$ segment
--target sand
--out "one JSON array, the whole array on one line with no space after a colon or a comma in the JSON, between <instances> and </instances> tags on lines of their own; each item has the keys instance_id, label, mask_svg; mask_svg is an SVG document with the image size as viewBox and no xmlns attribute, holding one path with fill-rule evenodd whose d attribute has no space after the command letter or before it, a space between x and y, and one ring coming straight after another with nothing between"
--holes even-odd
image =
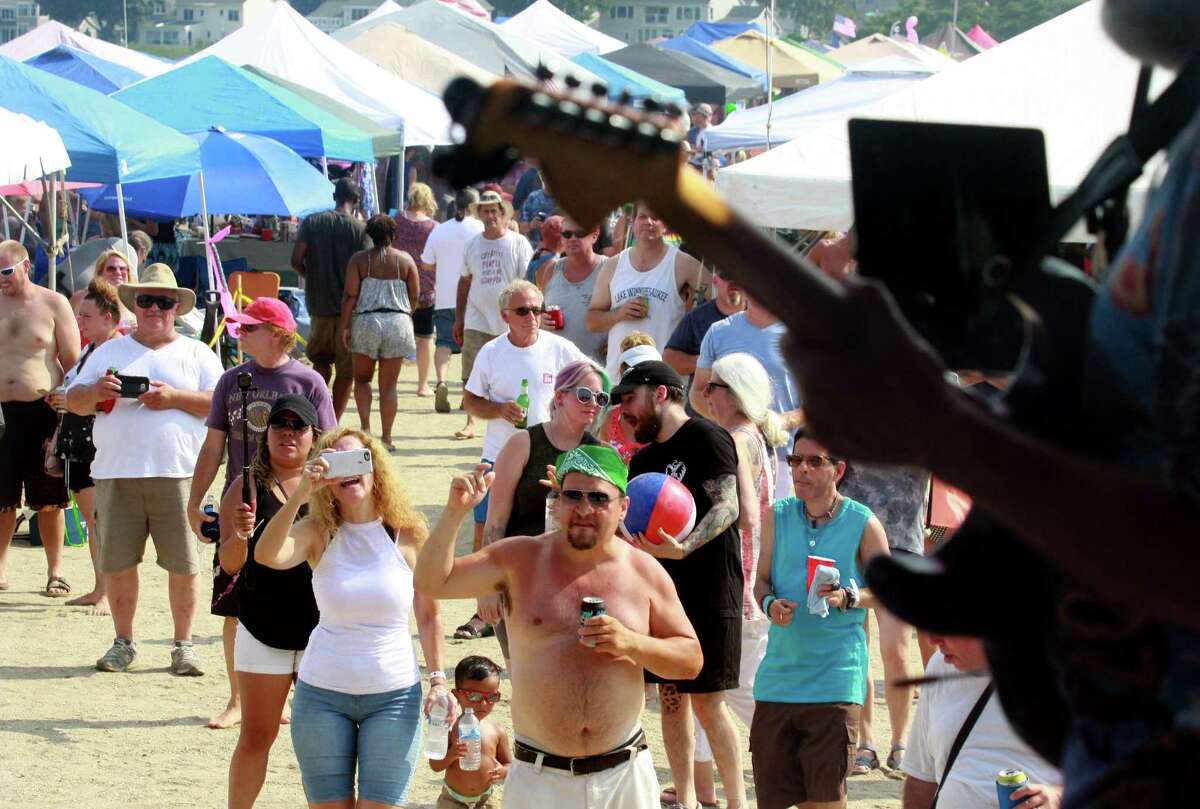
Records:
<instances>
[{"instance_id":1,"label":"sand","mask_svg":"<svg viewBox=\"0 0 1200 809\"><path fill-rule=\"evenodd\" d=\"M239 731L207 729L206 720L224 707L229 693L221 647L221 619L206 612L211 588L206 576L201 584L204 608L195 623L194 638L208 675L197 678L176 678L167 671L172 636L164 572L154 564L152 547L143 566L136 636L140 656L129 674L98 673L93 664L107 649L113 636L112 620L43 596L45 561L43 551L18 541L9 555L10 591L0 593L0 801L10 807L129 809L144 807L224 807L228 765ZM479 459L482 431L474 441L454 441L450 435L463 424L462 414L435 415L431 399L415 397L415 366L407 363L401 378L394 458L409 493L431 523L437 519L451 476ZM267 780L256 806L266 809L304 806L304 796L289 734L284 727L273 749ZM901 781L880 773L850 779L850 806L856 809L889 809L900 806ZM441 781L422 761L412 785L407 806L433 809ZM87 548L67 548L65 574L78 595L91 586L91 569ZM501 660L497 642L490 638L473 641L446 640L448 670L467 654L485 654ZM670 784L656 707L650 706L643 717L662 785ZM876 738L886 745L889 718L882 700L882 671L876 647L872 649L872 675L876 681ZM448 634L471 614L473 602L443 602L443 623ZM507 703L503 701L492 717L510 727ZM470 548L469 525L459 539L459 553ZM753 782L748 753L744 762L753 807ZM352 402L343 423L359 425ZM204 546L205 560L211 564L213 546ZM457 378L457 356L449 377Z\"/></svg>"}]
</instances>

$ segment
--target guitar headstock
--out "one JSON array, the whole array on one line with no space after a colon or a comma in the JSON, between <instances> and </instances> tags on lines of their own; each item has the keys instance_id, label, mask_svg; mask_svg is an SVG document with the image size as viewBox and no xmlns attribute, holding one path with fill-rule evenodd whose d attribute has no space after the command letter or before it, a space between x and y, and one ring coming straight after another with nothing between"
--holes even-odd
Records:
<instances>
[{"instance_id":1,"label":"guitar headstock","mask_svg":"<svg viewBox=\"0 0 1200 809\"><path fill-rule=\"evenodd\" d=\"M584 227L592 227L624 202L641 198L657 209L657 200L669 204L675 197L680 173L684 168L683 131L677 122L679 108L646 102L641 110L634 109L624 97L619 104L610 102L604 85L583 89L578 81L567 76L560 90L549 86L547 71L538 85L502 78L486 88L468 78L457 78L447 86L443 99L454 121L465 129L465 139L453 152L435 162L435 172L457 187L500 176L522 155L536 156L558 202Z\"/></svg>"}]
</instances>

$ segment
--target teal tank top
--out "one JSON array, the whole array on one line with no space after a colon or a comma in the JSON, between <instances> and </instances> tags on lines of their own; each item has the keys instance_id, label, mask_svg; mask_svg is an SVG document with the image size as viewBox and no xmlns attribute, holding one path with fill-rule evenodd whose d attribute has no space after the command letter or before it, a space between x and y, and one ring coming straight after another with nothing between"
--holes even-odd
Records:
<instances>
[{"instance_id":1,"label":"teal tank top","mask_svg":"<svg viewBox=\"0 0 1200 809\"><path fill-rule=\"evenodd\" d=\"M770 626L767 651L757 671L754 686L755 701L786 703L852 703L861 705L865 702L868 652L863 626L867 611L860 608L843 611L833 608L824 619L810 613L807 608L807 561L810 554L835 559L844 586L853 578L861 588L865 581L856 561L861 539L872 512L863 504L846 497L835 518L815 530L805 518L803 502L792 496L773 505L775 538L770 575L774 594L798 604L789 627Z\"/></svg>"}]
</instances>

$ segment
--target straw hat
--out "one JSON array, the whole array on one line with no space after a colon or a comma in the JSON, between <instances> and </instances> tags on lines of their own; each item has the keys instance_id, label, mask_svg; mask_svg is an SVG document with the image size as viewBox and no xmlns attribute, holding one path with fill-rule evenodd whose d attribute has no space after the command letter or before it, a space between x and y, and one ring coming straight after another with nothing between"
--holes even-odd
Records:
<instances>
[{"instance_id":1,"label":"straw hat","mask_svg":"<svg viewBox=\"0 0 1200 809\"><path fill-rule=\"evenodd\" d=\"M179 303L176 314L183 315L191 311L197 302L194 290L178 287L174 274L166 264L154 263L144 268L139 274L139 281L135 283L123 283L117 289L120 301L128 310L135 310L135 297L142 292L174 291L178 294Z\"/></svg>"},{"instance_id":2,"label":"straw hat","mask_svg":"<svg viewBox=\"0 0 1200 809\"><path fill-rule=\"evenodd\" d=\"M496 205L500 207L505 217L511 219L513 215L513 208L511 204L495 191L491 190L485 190L480 196L476 206L477 210L487 205Z\"/></svg>"}]
</instances>

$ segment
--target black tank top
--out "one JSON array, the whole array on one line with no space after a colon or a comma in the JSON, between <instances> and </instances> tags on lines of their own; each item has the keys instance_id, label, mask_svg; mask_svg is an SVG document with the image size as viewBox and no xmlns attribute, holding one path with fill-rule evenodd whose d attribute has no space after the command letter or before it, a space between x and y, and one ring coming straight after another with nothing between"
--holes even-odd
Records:
<instances>
[{"instance_id":1,"label":"black tank top","mask_svg":"<svg viewBox=\"0 0 1200 809\"><path fill-rule=\"evenodd\" d=\"M241 571L238 618L255 639L269 647L286 650L302 650L306 648L309 637L318 622L319 614L312 588L312 570L307 561L287 570L274 570L254 561L254 551L258 540L267 524L283 507L272 490L259 484L256 493L256 528L249 541L248 558ZM300 509L299 519L307 515L306 505Z\"/></svg>"},{"instance_id":2,"label":"black tank top","mask_svg":"<svg viewBox=\"0 0 1200 809\"><path fill-rule=\"evenodd\" d=\"M548 489L540 481L546 478L546 466L554 463L563 451L552 444L546 434L543 423L527 429L530 439L529 457L519 479L514 493L512 510L503 536L537 536L545 531L545 506ZM589 433L584 432L579 445L594 445L600 442Z\"/></svg>"}]
</instances>

